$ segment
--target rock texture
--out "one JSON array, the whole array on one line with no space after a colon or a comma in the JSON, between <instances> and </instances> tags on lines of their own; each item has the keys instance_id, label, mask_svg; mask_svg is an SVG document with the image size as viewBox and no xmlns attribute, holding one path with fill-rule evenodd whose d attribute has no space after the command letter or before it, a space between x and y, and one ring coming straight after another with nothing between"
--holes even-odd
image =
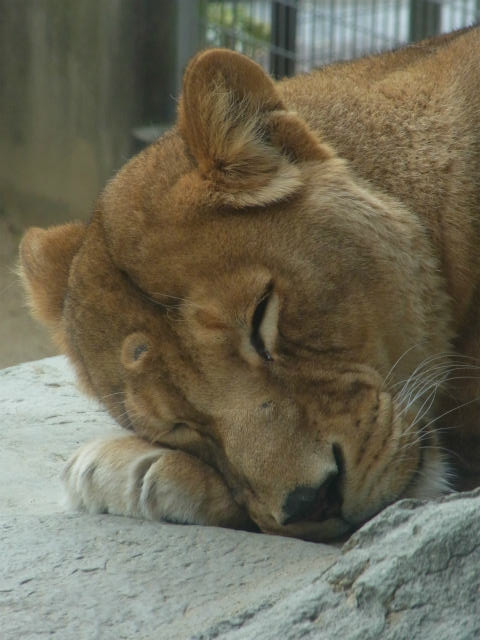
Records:
<instances>
[{"instance_id":1,"label":"rock texture","mask_svg":"<svg viewBox=\"0 0 480 640\"><path fill-rule=\"evenodd\" d=\"M335 638L403 640L407 639L466 640L480 638L480 491L452 495L435 502L401 501L369 522L340 548L281 538L215 528L168 525L118 517L69 513L61 505L62 489L58 474L75 447L89 438L120 431L100 407L77 392L70 369L63 358L52 358L0 371L0 403L2 419L2 445L0 451L0 637L4 640L57 637L63 640L145 638L208 640L212 638L257 639Z\"/></svg>"},{"instance_id":2,"label":"rock texture","mask_svg":"<svg viewBox=\"0 0 480 640\"><path fill-rule=\"evenodd\" d=\"M273 607L259 611L239 629L229 632L227 637L235 640L256 638L279 639L312 638L330 640L335 637L357 640L403 640L416 638L442 640L479 639L480 632L480 494L478 490L469 494L450 496L439 503L423 504L412 501L404 501L386 510L356 533L344 546L340 558L318 579L310 580L305 576L305 586L280 599ZM195 637L203 639L220 637L230 621L226 620Z\"/></svg>"}]
</instances>

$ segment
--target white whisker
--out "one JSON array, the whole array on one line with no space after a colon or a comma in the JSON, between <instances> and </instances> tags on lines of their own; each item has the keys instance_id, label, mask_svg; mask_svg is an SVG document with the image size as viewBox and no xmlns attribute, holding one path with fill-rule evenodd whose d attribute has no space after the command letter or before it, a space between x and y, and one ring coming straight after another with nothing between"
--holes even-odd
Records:
<instances>
[{"instance_id":1,"label":"white whisker","mask_svg":"<svg viewBox=\"0 0 480 640\"><path fill-rule=\"evenodd\" d=\"M385 377L382 383L382 387L386 387L387 386L387 382L390 377L395 369L405 356L414 349L420 346L420 343L416 343L418 344L413 345L405 351L403 353L397 360L391 368Z\"/></svg>"},{"instance_id":2,"label":"white whisker","mask_svg":"<svg viewBox=\"0 0 480 640\"><path fill-rule=\"evenodd\" d=\"M453 412L470 405L476 402L480 401L480 396L478 396L470 400L452 408L436 417L431 420L422 428L426 429L437 421L452 413Z\"/></svg>"}]
</instances>

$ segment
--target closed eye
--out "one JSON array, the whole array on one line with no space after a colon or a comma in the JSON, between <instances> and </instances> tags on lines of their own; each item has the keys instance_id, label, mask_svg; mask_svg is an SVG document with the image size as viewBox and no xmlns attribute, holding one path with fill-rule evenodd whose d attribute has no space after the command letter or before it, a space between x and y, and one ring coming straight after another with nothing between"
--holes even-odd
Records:
<instances>
[{"instance_id":1,"label":"closed eye","mask_svg":"<svg viewBox=\"0 0 480 640\"><path fill-rule=\"evenodd\" d=\"M273 358L268 348L265 343L264 337L261 330L265 320L266 320L267 311L273 292L273 281L270 281L254 311L251 324L250 343L260 357L267 361L273 361Z\"/></svg>"},{"instance_id":2,"label":"closed eye","mask_svg":"<svg viewBox=\"0 0 480 640\"><path fill-rule=\"evenodd\" d=\"M171 428L171 432L177 432L183 429L188 429L190 428L189 425L184 422L174 422Z\"/></svg>"}]
</instances>

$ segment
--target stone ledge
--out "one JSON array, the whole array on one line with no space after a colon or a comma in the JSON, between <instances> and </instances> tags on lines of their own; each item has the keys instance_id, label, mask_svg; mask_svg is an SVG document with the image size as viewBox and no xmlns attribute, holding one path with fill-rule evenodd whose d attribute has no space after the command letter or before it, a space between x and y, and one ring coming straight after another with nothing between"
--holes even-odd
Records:
<instances>
[{"instance_id":1,"label":"stone ledge","mask_svg":"<svg viewBox=\"0 0 480 640\"><path fill-rule=\"evenodd\" d=\"M274 606L256 613L237 630L226 620L195 636L196 640L224 637L223 630L230 631L224 636L233 640L314 638L320 640L330 640L335 637L351 640L403 640L413 638L444 640L472 640L480 638L480 489L473 492L449 496L436 502L403 501L390 507L363 527L345 544L337 561L323 573L320 579L311 580L305 575L305 586L279 600Z\"/></svg>"},{"instance_id":2,"label":"stone ledge","mask_svg":"<svg viewBox=\"0 0 480 640\"><path fill-rule=\"evenodd\" d=\"M480 491L450 496L435 502L404 501L385 510L353 536L342 548L217 528L178 526L101 515L95 516L65 512L61 505L62 490L59 476L66 460L78 445L94 437L122 432L98 404L77 392L71 369L62 356L25 364L0 371L0 400L3 434L0 456L0 529L1 533L0 590L2 640L57 637L63 640L140 638L198 638L267 639L310 638L387 639L424 638L469 640L480 636Z\"/></svg>"}]
</instances>

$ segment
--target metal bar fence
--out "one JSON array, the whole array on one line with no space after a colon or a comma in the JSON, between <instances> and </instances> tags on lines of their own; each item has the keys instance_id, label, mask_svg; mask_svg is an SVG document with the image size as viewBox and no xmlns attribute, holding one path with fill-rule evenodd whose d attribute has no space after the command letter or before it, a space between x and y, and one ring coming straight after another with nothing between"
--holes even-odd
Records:
<instances>
[{"instance_id":1,"label":"metal bar fence","mask_svg":"<svg viewBox=\"0 0 480 640\"><path fill-rule=\"evenodd\" d=\"M480 0L249 0L202 0L200 18L202 25L202 46L225 46L242 52L254 58L276 77L302 72L335 60L343 60L370 53L377 53L406 43L480 22Z\"/></svg>"}]
</instances>

